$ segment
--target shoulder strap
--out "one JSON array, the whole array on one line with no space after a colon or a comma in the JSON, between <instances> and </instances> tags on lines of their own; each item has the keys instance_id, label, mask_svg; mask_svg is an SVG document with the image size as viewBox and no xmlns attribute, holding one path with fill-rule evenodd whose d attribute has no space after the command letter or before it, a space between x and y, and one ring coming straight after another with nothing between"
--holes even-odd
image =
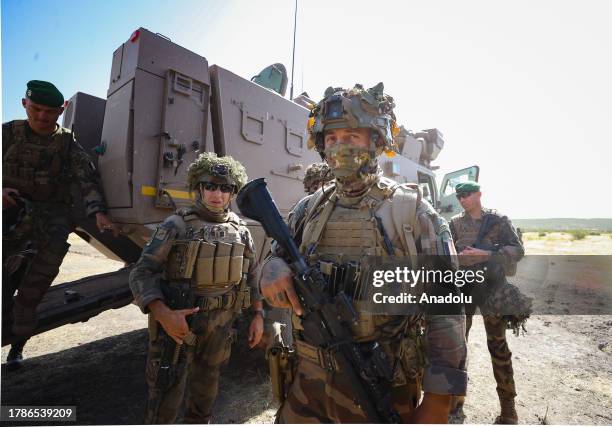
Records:
<instances>
[{"instance_id":1,"label":"shoulder strap","mask_svg":"<svg viewBox=\"0 0 612 427\"><path fill-rule=\"evenodd\" d=\"M335 194L335 185L330 185L329 187L320 189L313 195L312 199L310 199L304 215L303 224L309 222L316 213L318 209L326 200L330 199L332 194Z\"/></svg>"},{"instance_id":2,"label":"shoulder strap","mask_svg":"<svg viewBox=\"0 0 612 427\"><path fill-rule=\"evenodd\" d=\"M303 236L302 243L302 248L307 250L309 254L315 249L319 242L321 238L326 225L336 205L337 199L337 194L334 192L330 197L324 207L322 212L318 219L315 229L307 236Z\"/></svg>"},{"instance_id":3,"label":"shoulder strap","mask_svg":"<svg viewBox=\"0 0 612 427\"><path fill-rule=\"evenodd\" d=\"M415 235L417 232L417 214L416 216L417 207L421 201L422 196L420 188L417 184L402 184L397 187L405 191L398 191L394 192L391 208L391 213L393 224L400 237L403 246L411 260L414 269L417 265L417 251Z\"/></svg>"},{"instance_id":4,"label":"shoulder strap","mask_svg":"<svg viewBox=\"0 0 612 427\"><path fill-rule=\"evenodd\" d=\"M481 244L484 237L490 230L492 226L499 222L495 220L499 217L493 213L487 212L482 212L482 220L481 225L478 232L476 240L473 245L477 246Z\"/></svg>"}]
</instances>

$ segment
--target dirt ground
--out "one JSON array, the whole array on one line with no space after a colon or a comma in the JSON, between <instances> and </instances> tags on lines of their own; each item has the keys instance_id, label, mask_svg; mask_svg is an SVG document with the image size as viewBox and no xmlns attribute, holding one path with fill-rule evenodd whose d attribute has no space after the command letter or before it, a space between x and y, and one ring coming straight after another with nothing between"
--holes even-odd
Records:
<instances>
[{"instance_id":1,"label":"dirt ground","mask_svg":"<svg viewBox=\"0 0 612 427\"><path fill-rule=\"evenodd\" d=\"M120 309L108 311L84 323L68 325L32 338L26 348L24 366L20 371L8 372L2 364L1 405L77 405L77 424L141 424L145 397L144 369L146 345L146 318L135 306L131 305ZM516 337L509 333L509 345L513 352L513 362L518 393L517 406L521 424L612 424L612 315L554 316L537 315L529 319L525 336ZM268 376L261 351L248 351L245 345L246 337L239 337L240 342L223 374L214 419L215 423L272 423L276 407L272 402ZM492 423L499 409L482 320L476 318L470 336L468 397L464 408L465 417L456 423ZM570 236L561 234L540 238L535 234L525 233L526 251L531 254L612 254L612 235L588 236L583 240L572 241ZM72 247L56 282L76 279L85 275L115 270L123 265L106 259L75 236L71 239ZM8 346L2 349L2 361L6 359Z\"/></svg>"}]
</instances>

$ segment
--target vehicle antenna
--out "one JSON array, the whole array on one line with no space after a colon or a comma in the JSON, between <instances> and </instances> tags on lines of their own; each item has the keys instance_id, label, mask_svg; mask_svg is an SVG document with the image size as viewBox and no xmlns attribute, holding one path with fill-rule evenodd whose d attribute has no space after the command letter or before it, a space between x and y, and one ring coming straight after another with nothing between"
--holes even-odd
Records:
<instances>
[{"instance_id":1,"label":"vehicle antenna","mask_svg":"<svg viewBox=\"0 0 612 427\"><path fill-rule=\"evenodd\" d=\"M293 99L294 89L294 75L295 53L296 39L297 17L297 12L298 0L295 0L294 24L293 45L292 57L291 78L291 82L290 97L291 101Z\"/></svg>"}]
</instances>

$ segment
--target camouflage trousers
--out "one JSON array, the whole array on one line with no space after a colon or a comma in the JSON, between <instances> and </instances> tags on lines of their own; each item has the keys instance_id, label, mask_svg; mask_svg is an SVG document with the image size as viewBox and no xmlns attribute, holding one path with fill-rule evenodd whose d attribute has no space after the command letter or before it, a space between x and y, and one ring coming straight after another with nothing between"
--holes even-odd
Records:
<instances>
[{"instance_id":1,"label":"camouflage trousers","mask_svg":"<svg viewBox=\"0 0 612 427\"><path fill-rule=\"evenodd\" d=\"M497 392L500 399L513 399L516 395L516 391L512 363L512 354L508 346L506 338L506 328L507 322L498 316L486 315L482 315L483 320L487 337L487 346L492 360L493 372L497 385ZM472 323L474 314L466 314L466 340L468 339L469 333Z\"/></svg>"},{"instance_id":2,"label":"camouflage trousers","mask_svg":"<svg viewBox=\"0 0 612 427\"><path fill-rule=\"evenodd\" d=\"M58 274L63 260L70 246L67 242L69 234L75 229L69 214L65 208L60 207L46 212L40 212L22 227L18 227L7 235L3 235L3 280L3 318L9 314L5 311L12 311L13 319L13 332L17 335L28 336L34 331L36 324L36 309L51 284ZM11 304L13 295L17 289L17 295L13 304ZM26 250L30 255L24 256Z\"/></svg>"},{"instance_id":3,"label":"camouflage trousers","mask_svg":"<svg viewBox=\"0 0 612 427\"><path fill-rule=\"evenodd\" d=\"M278 411L276 417L276 423L290 423L294 424L309 423L366 423L370 421L356 403L351 385L340 372L331 372L309 360L299 357L296 375L287 397ZM404 420L408 420L418 403L420 396L420 386L417 382L391 388L392 404Z\"/></svg>"},{"instance_id":4,"label":"camouflage trousers","mask_svg":"<svg viewBox=\"0 0 612 427\"><path fill-rule=\"evenodd\" d=\"M235 330L231 328L238 313L226 310L214 310L200 314L196 325L192 325L198 336L195 346L186 346L185 359L171 384L160 387L158 381L163 347L167 339L159 324L149 317L149 347L146 368L146 379L149 389L145 420L146 424L194 423L203 424L210 422L212 409L218 393L220 370L229 360Z\"/></svg>"}]
</instances>

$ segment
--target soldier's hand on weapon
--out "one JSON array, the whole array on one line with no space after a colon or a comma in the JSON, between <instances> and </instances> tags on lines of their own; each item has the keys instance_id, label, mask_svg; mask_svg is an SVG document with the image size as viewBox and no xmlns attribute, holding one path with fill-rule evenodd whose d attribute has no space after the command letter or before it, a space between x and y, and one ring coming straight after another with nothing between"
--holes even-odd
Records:
<instances>
[{"instance_id":1,"label":"soldier's hand on weapon","mask_svg":"<svg viewBox=\"0 0 612 427\"><path fill-rule=\"evenodd\" d=\"M6 187L8 188L3 188L3 193L2 208L5 209L17 206L17 201L13 198L19 197L19 191L15 189Z\"/></svg>"},{"instance_id":2,"label":"soldier's hand on weapon","mask_svg":"<svg viewBox=\"0 0 612 427\"><path fill-rule=\"evenodd\" d=\"M459 255L460 264L463 266L468 266L485 262L490 258L492 252L468 246L460 252Z\"/></svg>"},{"instance_id":3,"label":"soldier's hand on weapon","mask_svg":"<svg viewBox=\"0 0 612 427\"><path fill-rule=\"evenodd\" d=\"M199 311L199 307L177 310L171 310L162 300L155 300L148 305L148 306L154 317L161 325L167 334L178 344L182 344L185 337L189 333L189 328L186 317Z\"/></svg>"},{"instance_id":4,"label":"soldier's hand on weapon","mask_svg":"<svg viewBox=\"0 0 612 427\"><path fill-rule=\"evenodd\" d=\"M448 424L448 415L450 411L452 395L443 395L426 392L420 405L415 410L410 420L403 420L407 423L428 424Z\"/></svg>"},{"instance_id":5,"label":"soldier's hand on weapon","mask_svg":"<svg viewBox=\"0 0 612 427\"><path fill-rule=\"evenodd\" d=\"M100 212L96 213L96 225L100 232L103 233L107 231L111 231L114 237L118 237L119 233L119 229L110 219L107 215Z\"/></svg>"},{"instance_id":6,"label":"soldier's hand on weapon","mask_svg":"<svg viewBox=\"0 0 612 427\"><path fill-rule=\"evenodd\" d=\"M273 257L263 266L260 284L261 293L271 306L283 308L292 308L298 316L304 312L294 288L291 269L281 258Z\"/></svg>"}]
</instances>

